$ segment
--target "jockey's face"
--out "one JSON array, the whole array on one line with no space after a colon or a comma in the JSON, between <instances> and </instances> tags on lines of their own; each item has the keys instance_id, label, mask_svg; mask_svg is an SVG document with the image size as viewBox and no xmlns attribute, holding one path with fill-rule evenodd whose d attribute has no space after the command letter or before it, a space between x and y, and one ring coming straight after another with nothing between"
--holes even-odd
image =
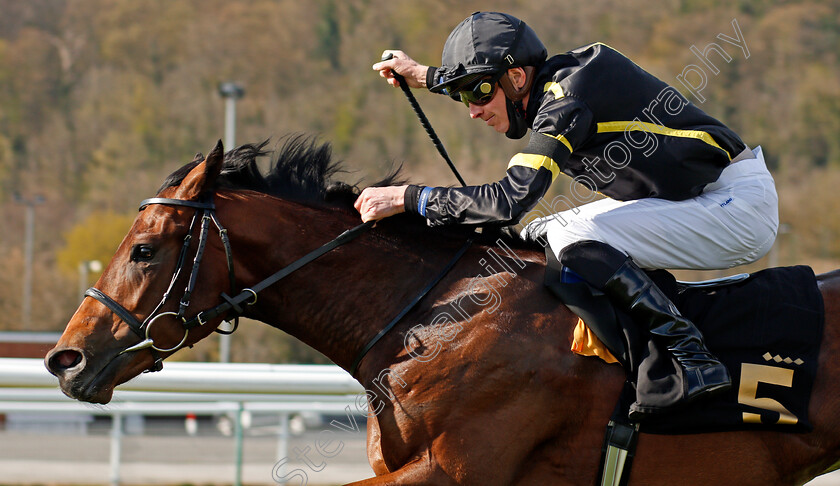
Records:
<instances>
[{"instance_id":1,"label":"jockey's face","mask_svg":"<svg viewBox=\"0 0 840 486\"><path fill-rule=\"evenodd\" d=\"M495 89L495 93L492 99L487 103L483 105L469 104L470 117L474 119L480 119L497 132L502 133L507 133L509 126L509 121L506 106L506 98L502 89Z\"/></svg>"},{"instance_id":2,"label":"jockey's face","mask_svg":"<svg viewBox=\"0 0 840 486\"><path fill-rule=\"evenodd\" d=\"M507 100L504 91L497 83L495 88L493 97L488 103L481 105L469 103L470 117L474 119L479 118L483 120L489 126L499 133L505 133L508 131L510 124L507 111ZM505 74L509 83L517 90L522 89L525 85L527 77L526 71L520 67L509 69ZM529 94L526 94L522 99L523 106L528 106Z\"/></svg>"}]
</instances>

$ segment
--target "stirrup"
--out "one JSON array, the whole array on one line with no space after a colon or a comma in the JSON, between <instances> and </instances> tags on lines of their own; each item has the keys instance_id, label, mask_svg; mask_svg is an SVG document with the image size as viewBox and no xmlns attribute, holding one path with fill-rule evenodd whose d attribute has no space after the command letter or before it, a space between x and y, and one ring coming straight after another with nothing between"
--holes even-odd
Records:
<instances>
[{"instance_id":1,"label":"stirrup","mask_svg":"<svg viewBox=\"0 0 840 486\"><path fill-rule=\"evenodd\" d=\"M611 420L608 424L606 429L598 475L600 479L599 486L623 486L627 484L630 476L630 470L635 453L639 430L639 423L624 423Z\"/></svg>"}]
</instances>

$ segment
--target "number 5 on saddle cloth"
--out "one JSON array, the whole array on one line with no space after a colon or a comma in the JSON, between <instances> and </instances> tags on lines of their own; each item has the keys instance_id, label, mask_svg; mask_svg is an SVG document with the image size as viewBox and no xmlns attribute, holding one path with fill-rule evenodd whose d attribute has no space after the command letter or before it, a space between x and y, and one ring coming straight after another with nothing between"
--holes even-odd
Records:
<instances>
[{"instance_id":1,"label":"number 5 on saddle cloth","mask_svg":"<svg viewBox=\"0 0 840 486\"><path fill-rule=\"evenodd\" d=\"M741 429L769 429L800 433L811 430L807 412L823 330L823 303L813 270L805 265L763 270L752 274L696 284L679 282L666 270L646 272L683 314L702 331L707 346L726 366L732 377L732 389L709 400L680 407L675 412L651 417L641 422L641 431L649 433L679 434ZM678 375L678 367L666 350L655 344L641 326L633 322L627 314L613 306L605 294L566 273L550 249L546 248L545 286L584 322L587 330L596 336L595 346L602 344L606 350L588 352L609 360L610 354L625 368L628 379L613 417L616 422L628 423L627 410L639 393L666 396L682 385Z\"/></svg>"}]
</instances>

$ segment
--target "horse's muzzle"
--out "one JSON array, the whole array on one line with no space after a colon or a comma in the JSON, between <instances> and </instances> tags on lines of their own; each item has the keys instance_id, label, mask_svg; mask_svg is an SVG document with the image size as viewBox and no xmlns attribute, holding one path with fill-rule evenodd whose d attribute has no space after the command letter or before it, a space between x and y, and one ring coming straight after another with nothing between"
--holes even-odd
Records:
<instances>
[{"instance_id":1,"label":"horse's muzzle","mask_svg":"<svg viewBox=\"0 0 840 486\"><path fill-rule=\"evenodd\" d=\"M102 400L94 398L95 394L90 385L84 377L87 360L81 350L69 347L57 347L49 352L45 358L45 363L47 370L58 378L60 388L64 394L73 399L91 402L102 402Z\"/></svg>"}]
</instances>

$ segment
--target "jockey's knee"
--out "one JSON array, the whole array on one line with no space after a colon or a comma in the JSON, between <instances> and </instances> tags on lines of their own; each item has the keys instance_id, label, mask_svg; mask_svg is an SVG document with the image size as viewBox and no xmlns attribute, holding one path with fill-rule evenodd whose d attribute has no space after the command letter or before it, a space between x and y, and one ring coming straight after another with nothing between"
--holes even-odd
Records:
<instances>
[{"instance_id":1,"label":"jockey's knee","mask_svg":"<svg viewBox=\"0 0 840 486\"><path fill-rule=\"evenodd\" d=\"M589 284L597 288L601 288L625 262L629 257L609 244L594 240L584 240L572 243L559 250L552 248L556 253L559 262L565 267L573 271Z\"/></svg>"}]
</instances>

